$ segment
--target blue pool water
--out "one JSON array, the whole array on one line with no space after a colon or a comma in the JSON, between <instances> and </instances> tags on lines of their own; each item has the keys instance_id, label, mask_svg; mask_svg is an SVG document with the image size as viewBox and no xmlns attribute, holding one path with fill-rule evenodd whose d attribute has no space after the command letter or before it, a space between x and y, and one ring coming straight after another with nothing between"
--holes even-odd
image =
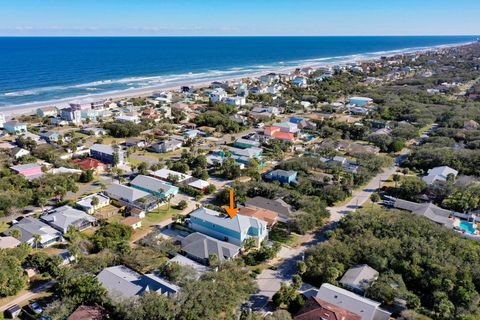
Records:
<instances>
[{"instance_id":1,"label":"blue pool water","mask_svg":"<svg viewBox=\"0 0 480 320\"><path fill-rule=\"evenodd\" d=\"M472 36L408 36L396 37L388 36L374 37L365 37L0 37L0 106L6 106L90 96L95 94L116 93L131 90L175 86L188 81L192 82L209 81L213 79L230 78L255 73L272 71L304 65L312 65L328 63L338 63L442 45L464 43L474 41Z\"/></svg>"},{"instance_id":2,"label":"blue pool water","mask_svg":"<svg viewBox=\"0 0 480 320\"><path fill-rule=\"evenodd\" d=\"M464 229L466 233L471 234L475 234L476 230L476 228L472 225L474 224L466 221L461 221L459 225L459 226L463 231Z\"/></svg>"}]
</instances>

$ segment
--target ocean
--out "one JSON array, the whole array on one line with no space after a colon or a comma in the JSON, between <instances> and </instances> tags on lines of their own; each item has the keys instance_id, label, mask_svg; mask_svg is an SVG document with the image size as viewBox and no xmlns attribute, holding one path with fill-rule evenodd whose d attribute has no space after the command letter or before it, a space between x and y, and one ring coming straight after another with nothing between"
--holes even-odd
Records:
<instances>
[{"instance_id":1,"label":"ocean","mask_svg":"<svg viewBox=\"0 0 480 320\"><path fill-rule=\"evenodd\" d=\"M392 37L383 37L0 37L0 107L31 104L35 103L88 97L97 94L120 93L149 88L171 87L187 83L196 83L292 68L301 65L312 65L333 64L432 47L470 42L475 40L473 36L424 36Z\"/></svg>"}]
</instances>

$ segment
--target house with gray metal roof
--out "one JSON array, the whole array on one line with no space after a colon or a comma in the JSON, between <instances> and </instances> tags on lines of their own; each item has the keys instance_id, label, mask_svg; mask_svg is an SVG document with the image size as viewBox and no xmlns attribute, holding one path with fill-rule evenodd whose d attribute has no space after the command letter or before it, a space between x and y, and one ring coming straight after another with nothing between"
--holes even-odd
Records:
<instances>
[{"instance_id":1,"label":"house with gray metal roof","mask_svg":"<svg viewBox=\"0 0 480 320\"><path fill-rule=\"evenodd\" d=\"M102 270L97 276L97 278L104 288L107 289L109 296L116 298L130 298L143 295L146 292L155 292L170 296L176 294L180 289L178 286L152 274L147 274L143 275L123 265L119 265L117 266L109 267Z\"/></svg>"},{"instance_id":2,"label":"house with gray metal roof","mask_svg":"<svg viewBox=\"0 0 480 320\"><path fill-rule=\"evenodd\" d=\"M59 207L41 216L40 219L59 231L63 233L67 232L69 227L73 227L77 230L81 231L93 226L97 223L97 219L94 217L83 211L75 209L67 205L65 206Z\"/></svg>"},{"instance_id":3,"label":"house with gray metal roof","mask_svg":"<svg viewBox=\"0 0 480 320\"><path fill-rule=\"evenodd\" d=\"M362 294L378 279L379 272L364 263L363 265L355 266L347 270L339 282L345 287L346 287L357 293Z\"/></svg>"},{"instance_id":4,"label":"house with gray metal roof","mask_svg":"<svg viewBox=\"0 0 480 320\"><path fill-rule=\"evenodd\" d=\"M22 243L26 243L32 246L36 246L44 248L57 242L62 240L62 234L57 230L37 219L28 217L21 220L3 233L10 236L13 230L20 230L20 235L19 239ZM40 235L40 243L35 243L35 235Z\"/></svg>"},{"instance_id":5,"label":"house with gray metal roof","mask_svg":"<svg viewBox=\"0 0 480 320\"><path fill-rule=\"evenodd\" d=\"M174 263L176 263L181 266L186 267L192 268L198 273L197 276L199 276L203 273L210 271L210 268L195 261L187 257L180 254L177 254L176 256L168 261L169 264Z\"/></svg>"},{"instance_id":6,"label":"house with gray metal roof","mask_svg":"<svg viewBox=\"0 0 480 320\"><path fill-rule=\"evenodd\" d=\"M164 198L168 198L169 196L173 196L177 194L179 190L179 188L154 177L142 175L137 175L130 183L131 186L135 188L152 194L158 197Z\"/></svg>"},{"instance_id":7,"label":"house with gray metal roof","mask_svg":"<svg viewBox=\"0 0 480 320\"><path fill-rule=\"evenodd\" d=\"M189 227L198 232L203 233L217 239L231 243L238 246L242 246L244 242L247 238L254 238L258 246L268 237L267 224L265 221L252 217L240 215L238 214L231 218L227 215L213 210L201 207L194 211L190 215Z\"/></svg>"},{"instance_id":8,"label":"house with gray metal roof","mask_svg":"<svg viewBox=\"0 0 480 320\"><path fill-rule=\"evenodd\" d=\"M136 208L141 210L146 211L153 209L157 204L157 198L149 193L139 189L132 187L116 183L111 185L105 190L105 194L112 199L118 201L122 205L126 206L130 208Z\"/></svg>"},{"instance_id":9,"label":"house with gray metal roof","mask_svg":"<svg viewBox=\"0 0 480 320\"><path fill-rule=\"evenodd\" d=\"M189 235L181 240L182 250L190 259L197 261L207 266L210 255L216 255L220 261L228 260L238 255L241 248L238 246L227 242L221 241L201 233L196 232Z\"/></svg>"},{"instance_id":10,"label":"house with gray metal roof","mask_svg":"<svg viewBox=\"0 0 480 320\"><path fill-rule=\"evenodd\" d=\"M395 208L405 210L424 217L434 222L445 226L450 228L454 228L454 217L459 213L445 209L439 207L432 203L417 203L401 199L397 199L393 199L394 204L393 205Z\"/></svg>"}]
</instances>

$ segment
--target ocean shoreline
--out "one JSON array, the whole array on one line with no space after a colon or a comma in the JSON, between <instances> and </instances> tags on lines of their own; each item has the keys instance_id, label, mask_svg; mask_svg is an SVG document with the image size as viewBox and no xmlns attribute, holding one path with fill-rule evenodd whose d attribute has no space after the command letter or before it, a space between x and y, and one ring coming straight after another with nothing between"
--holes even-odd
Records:
<instances>
[{"instance_id":1,"label":"ocean shoreline","mask_svg":"<svg viewBox=\"0 0 480 320\"><path fill-rule=\"evenodd\" d=\"M174 83L163 84L139 88L117 90L78 96L68 97L59 99L21 104L0 106L0 113L5 115L9 119L23 115L31 115L35 113L37 109L51 106L55 106L59 108L67 107L70 102L75 100L90 99L103 99L108 100L121 99L125 99L137 97L146 97L157 91L178 91L180 86L193 86L199 88L207 87L212 81L233 81L237 80L257 78L262 75L270 72L285 73L291 72L298 68L311 67L319 68L323 66L342 65L353 63L376 60L383 56L389 57L401 54L409 54L441 50L441 49L465 46L474 43L474 41L458 43L446 44L424 47L408 48L385 51L363 53L346 56L307 59L299 61L296 66L281 67L274 67L257 72L234 76L220 76L207 79L191 80L179 80ZM323 62L327 59L337 59L348 58L345 60L339 60L339 62ZM373 55L370 57L364 57L367 55ZM297 62L293 60L291 63Z\"/></svg>"}]
</instances>

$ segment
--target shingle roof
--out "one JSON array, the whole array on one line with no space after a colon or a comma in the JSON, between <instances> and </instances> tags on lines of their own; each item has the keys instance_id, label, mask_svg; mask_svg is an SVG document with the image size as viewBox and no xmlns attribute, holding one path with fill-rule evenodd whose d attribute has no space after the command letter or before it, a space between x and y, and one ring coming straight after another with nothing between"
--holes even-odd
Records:
<instances>
[{"instance_id":1,"label":"shingle roof","mask_svg":"<svg viewBox=\"0 0 480 320\"><path fill-rule=\"evenodd\" d=\"M20 241L24 242L28 242L33 240L35 234L41 235L41 241L44 242L57 238L61 236L60 232L56 230L50 226L44 223L37 219L27 217L23 219L9 229L5 233L10 235L12 230L18 229L21 233Z\"/></svg>"},{"instance_id":2,"label":"shingle roof","mask_svg":"<svg viewBox=\"0 0 480 320\"><path fill-rule=\"evenodd\" d=\"M65 232L68 230L69 226L80 227L82 223L86 222L89 223L94 223L98 220L96 218L88 214L83 211L75 209L67 205L57 208L51 212L45 215L41 216L41 219L49 224L59 231Z\"/></svg>"},{"instance_id":3,"label":"shingle roof","mask_svg":"<svg viewBox=\"0 0 480 320\"><path fill-rule=\"evenodd\" d=\"M215 254L220 260L224 260L224 257L231 258L237 255L240 249L240 247L227 242L221 241L203 234L201 233L195 232L182 239L182 250L187 253L200 259L208 259L211 254Z\"/></svg>"},{"instance_id":4,"label":"shingle roof","mask_svg":"<svg viewBox=\"0 0 480 320\"><path fill-rule=\"evenodd\" d=\"M116 296L131 297L141 295L147 291L153 291L161 293L175 293L179 291L179 287L164 280L152 274L142 275L130 269L123 265L119 265L103 269L97 276L97 278L108 291L110 295Z\"/></svg>"},{"instance_id":5,"label":"shingle roof","mask_svg":"<svg viewBox=\"0 0 480 320\"><path fill-rule=\"evenodd\" d=\"M376 270L365 264L363 265L355 266L347 270L347 271L343 276L339 282L344 285L356 288L366 289L370 286L372 282L376 280L379 274Z\"/></svg>"},{"instance_id":6,"label":"shingle roof","mask_svg":"<svg viewBox=\"0 0 480 320\"><path fill-rule=\"evenodd\" d=\"M309 299L302 308L297 314L294 318L294 320L358 320L362 320L361 316L347 310L341 307L332 304L320 299L316 297L310 297Z\"/></svg>"},{"instance_id":7,"label":"shingle roof","mask_svg":"<svg viewBox=\"0 0 480 320\"><path fill-rule=\"evenodd\" d=\"M453 227L453 220L449 218L455 215L455 212L441 208L437 206L432 203L417 203L405 200L399 199L395 199L394 206L396 208L409 211L416 214L423 216L437 223L442 224L448 227Z\"/></svg>"},{"instance_id":8,"label":"shingle roof","mask_svg":"<svg viewBox=\"0 0 480 320\"><path fill-rule=\"evenodd\" d=\"M289 205L284 202L280 200L275 200L269 199L262 197L258 196L253 198L249 199L245 202L245 206L250 207L254 207L266 209L275 212L279 214L279 215L288 216L292 213L292 211Z\"/></svg>"}]
</instances>

